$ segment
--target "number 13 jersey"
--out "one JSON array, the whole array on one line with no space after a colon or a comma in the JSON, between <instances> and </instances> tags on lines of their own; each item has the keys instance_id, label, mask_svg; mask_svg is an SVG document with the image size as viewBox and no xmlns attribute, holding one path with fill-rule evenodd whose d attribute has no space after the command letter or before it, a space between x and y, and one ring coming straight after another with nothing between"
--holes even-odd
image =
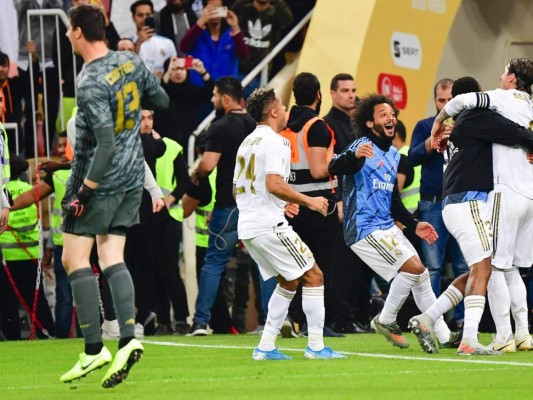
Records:
<instances>
[{"instance_id":1,"label":"number 13 jersey","mask_svg":"<svg viewBox=\"0 0 533 400\"><path fill-rule=\"evenodd\" d=\"M146 67L140 58L133 53L108 51L108 54L85 65L83 75L79 81L77 92L76 139L71 175L66 192L72 193L78 190L87 174L97 144L94 130L111 127L115 134L115 153L110 168L105 174L97 189L97 194L112 194L126 191L143 185L144 175L144 157L139 135L141 116L141 100L144 95L149 96L153 95L158 91L159 81Z\"/></svg>"}]
</instances>

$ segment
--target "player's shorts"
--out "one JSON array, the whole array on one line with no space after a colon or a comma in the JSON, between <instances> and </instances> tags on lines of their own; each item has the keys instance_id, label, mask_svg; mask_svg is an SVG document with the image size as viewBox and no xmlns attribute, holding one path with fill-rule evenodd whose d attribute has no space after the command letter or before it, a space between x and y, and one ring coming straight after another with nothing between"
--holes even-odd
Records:
<instances>
[{"instance_id":1,"label":"player's shorts","mask_svg":"<svg viewBox=\"0 0 533 400\"><path fill-rule=\"evenodd\" d=\"M492 225L494 237L493 246L493 256L492 265L499 269L510 269L514 267L529 268L533 263L533 248L532 244L533 232L533 200L521 195L504 185L495 185L495 190L489 194L489 201L491 205L492 215Z\"/></svg>"},{"instance_id":2,"label":"player's shorts","mask_svg":"<svg viewBox=\"0 0 533 400\"><path fill-rule=\"evenodd\" d=\"M97 235L106 235L111 234L124 236L128 227L139 223L139 209L141 202L143 189L142 186L125 192L108 195L95 195L91 197L83 213L80 217L75 217L63 211L63 232L80 236L94 237Z\"/></svg>"},{"instance_id":3,"label":"player's shorts","mask_svg":"<svg viewBox=\"0 0 533 400\"><path fill-rule=\"evenodd\" d=\"M281 275L286 281L292 281L301 277L304 273L312 268L315 263L314 256L307 246L301 239L291 226L282 226L273 228L272 232L266 233L250 239L242 239L243 243L253 259L257 262L261 274L264 280Z\"/></svg>"},{"instance_id":4,"label":"player's shorts","mask_svg":"<svg viewBox=\"0 0 533 400\"><path fill-rule=\"evenodd\" d=\"M388 282L396 276L399 270L407 260L414 256L418 256L417 252L398 227L394 226L387 230L377 230L357 242L350 247L368 266L384 279Z\"/></svg>"},{"instance_id":5,"label":"player's shorts","mask_svg":"<svg viewBox=\"0 0 533 400\"><path fill-rule=\"evenodd\" d=\"M467 264L470 267L474 264L492 256L492 248L491 208L489 203L477 200L473 200L460 203L446 205L442 213L444 222L448 231L457 241Z\"/></svg>"}]
</instances>

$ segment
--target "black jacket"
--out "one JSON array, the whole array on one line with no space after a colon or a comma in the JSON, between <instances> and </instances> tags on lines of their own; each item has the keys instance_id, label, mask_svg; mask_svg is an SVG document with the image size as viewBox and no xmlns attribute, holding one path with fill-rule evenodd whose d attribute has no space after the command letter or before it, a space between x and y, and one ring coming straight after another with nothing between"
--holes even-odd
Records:
<instances>
[{"instance_id":1,"label":"black jacket","mask_svg":"<svg viewBox=\"0 0 533 400\"><path fill-rule=\"evenodd\" d=\"M450 139L452 146L451 158L444 174L443 197L468 191L480 191L489 192L494 189L493 179L492 144L495 143L509 146L520 145L533 150L533 132L490 110L482 109L474 109L461 112L456 121Z\"/></svg>"}]
</instances>

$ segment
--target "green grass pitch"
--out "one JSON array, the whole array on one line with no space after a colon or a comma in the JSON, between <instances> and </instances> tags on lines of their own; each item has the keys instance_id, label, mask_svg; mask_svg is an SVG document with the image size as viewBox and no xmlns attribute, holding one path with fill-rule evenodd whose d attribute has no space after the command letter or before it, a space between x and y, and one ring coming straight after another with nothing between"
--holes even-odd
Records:
<instances>
[{"instance_id":1,"label":"green grass pitch","mask_svg":"<svg viewBox=\"0 0 533 400\"><path fill-rule=\"evenodd\" d=\"M393 347L379 334L349 335L345 338L326 339L326 344L348 355L347 360L305 360L302 355L307 343L307 338L278 339L277 345L294 360L278 362L258 362L251 359L252 350L258 344L258 336L246 335L216 335L204 337L153 337L144 341L145 353L141 361L133 367L127 381L113 389L102 389L100 382L105 370L101 369L72 384L64 384L59 381L60 375L72 367L84 345L81 339L14 342L0 342L0 399L187 399L191 400L222 399L389 399L444 400L473 399L533 399L529 380L533 372L533 353L522 352L500 356L483 356L459 357L455 350L441 349L438 355L429 355L422 352L414 335L406 333L412 347L403 350ZM105 342L112 353L116 352L117 342ZM492 339L486 334L481 336L481 343L487 343Z\"/></svg>"}]
</instances>

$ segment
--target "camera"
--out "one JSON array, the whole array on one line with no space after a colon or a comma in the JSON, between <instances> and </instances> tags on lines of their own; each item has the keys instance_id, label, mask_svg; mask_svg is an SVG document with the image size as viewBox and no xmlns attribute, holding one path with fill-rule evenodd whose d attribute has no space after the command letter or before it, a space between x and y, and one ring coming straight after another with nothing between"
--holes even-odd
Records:
<instances>
[{"instance_id":1,"label":"camera","mask_svg":"<svg viewBox=\"0 0 533 400\"><path fill-rule=\"evenodd\" d=\"M222 7L219 7L215 8L213 14L211 14L215 17L226 18L228 14L228 7L226 6Z\"/></svg>"},{"instance_id":2,"label":"camera","mask_svg":"<svg viewBox=\"0 0 533 400\"><path fill-rule=\"evenodd\" d=\"M189 69L193 67L193 57L191 56L186 56L184 65L185 67L185 68Z\"/></svg>"},{"instance_id":3,"label":"camera","mask_svg":"<svg viewBox=\"0 0 533 400\"><path fill-rule=\"evenodd\" d=\"M153 17L149 16L151 17L146 17L144 21L144 25L150 27L151 29L155 29L155 21L154 17Z\"/></svg>"}]
</instances>

